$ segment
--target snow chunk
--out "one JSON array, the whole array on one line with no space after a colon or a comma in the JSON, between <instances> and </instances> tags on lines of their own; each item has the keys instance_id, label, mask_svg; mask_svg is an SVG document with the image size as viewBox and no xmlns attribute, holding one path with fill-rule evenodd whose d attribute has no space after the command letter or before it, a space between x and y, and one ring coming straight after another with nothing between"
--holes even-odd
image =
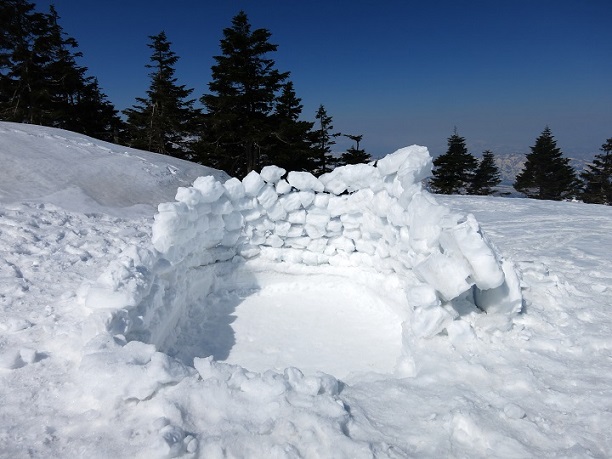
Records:
<instances>
[{"instance_id":1,"label":"snow chunk","mask_svg":"<svg viewBox=\"0 0 612 459\"><path fill-rule=\"evenodd\" d=\"M278 199L278 196L273 187L267 184L258 194L257 199L264 209L268 209L274 205Z\"/></svg>"},{"instance_id":2,"label":"snow chunk","mask_svg":"<svg viewBox=\"0 0 612 459\"><path fill-rule=\"evenodd\" d=\"M450 232L457 248L470 265L472 273L472 278L479 289L486 290L498 287L504 282L504 274L499 260L492 248L490 243L486 240L480 228L473 215L469 214L465 221L451 229Z\"/></svg>"},{"instance_id":3,"label":"snow chunk","mask_svg":"<svg viewBox=\"0 0 612 459\"><path fill-rule=\"evenodd\" d=\"M260 175L263 180L267 183L272 184L276 184L282 177L286 172L286 170L276 166L270 165L262 168Z\"/></svg>"},{"instance_id":4,"label":"snow chunk","mask_svg":"<svg viewBox=\"0 0 612 459\"><path fill-rule=\"evenodd\" d=\"M237 201L245 196L245 188L243 184L239 179L235 178L231 178L224 183L224 186L228 195L232 201Z\"/></svg>"},{"instance_id":5,"label":"snow chunk","mask_svg":"<svg viewBox=\"0 0 612 459\"><path fill-rule=\"evenodd\" d=\"M287 180L290 185L298 190L304 191L308 191L310 190L318 192L324 191L324 185L315 176L310 173L306 172L301 172L291 171L288 175Z\"/></svg>"},{"instance_id":6,"label":"snow chunk","mask_svg":"<svg viewBox=\"0 0 612 459\"><path fill-rule=\"evenodd\" d=\"M419 277L437 290L445 301L449 301L470 289L472 284L468 280L471 272L467 264L461 260L453 258L439 252L431 254L423 261L414 267L414 271Z\"/></svg>"},{"instance_id":7,"label":"snow chunk","mask_svg":"<svg viewBox=\"0 0 612 459\"><path fill-rule=\"evenodd\" d=\"M296 193L298 196L300 200L302 206L306 209L314 202L316 196L314 192L309 190L307 191L300 191Z\"/></svg>"},{"instance_id":8,"label":"snow chunk","mask_svg":"<svg viewBox=\"0 0 612 459\"><path fill-rule=\"evenodd\" d=\"M418 337L425 338L429 338L439 333L447 327L452 322L454 318L446 309L439 307L435 308L417 308L414 312L411 325L412 332Z\"/></svg>"},{"instance_id":9,"label":"snow chunk","mask_svg":"<svg viewBox=\"0 0 612 459\"><path fill-rule=\"evenodd\" d=\"M378 169L371 165L367 164L356 164L354 165L348 165L336 168L332 171L322 175L319 179L324 185L326 190L334 194L338 195L346 191L353 192L363 188L371 188L380 182L380 173Z\"/></svg>"},{"instance_id":10,"label":"snow chunk","mask_svg":"<svg viewBox=\"0 0 612 459\"><path fill-rule=\"evenodd\" d=\"M210 203L216 202L224 193L225 189L221 183L217 181L214 177L210 176L203 177L199 177L194 181L193 185L193 189L198 190L202 195L201 202Z\"/></svg>"},{"instance_id":11,"label":"snow chunk","mask_svg":"<svg viewBox=\"0 0 612 459\"><path fill-rule=\"evenodd\" d=\"M291 187L291 186L286 180L282 179L276 183L276 192L280 195L286 194L290 192L292 188Z\"/></svg>"},{"instance_id":12,"label":"snow chunk","mask_svg":"<svg viewBox=\"0 0 612 459\"><path fill-rule=\"evenodd\" d=\"M245 191L246 195L255 197L259 192L265 183L259 174L255 171L251 171L242 181Z\"/></svg>"},{"instance_id":13,"label":"snow chunk","mask_svg":"<svg viewBox=\"0 0 612 459\"><path fill-rule=\"evenodd\" d=\"M493 289L485 290L475 289L475 301L476 305L489 313L512 315L519 313L522 308L523 300L521 290L520 282L514 266L509 260L502 261L502 268L504 275L504 283L500 286Z\"/></svg>"},{"instance_id":14,"label":"snow chunk","mask_svg":"<svg viewBox=\"0 0 612 459\"><path fill-rule=\"evenodd\" d=\"M279 198L279 201L286 211L290 212L298 210L302 205L300 197L298 193L291 193L286 195Z\"/></svg>"},{"instance_id":15,"label":"snow chunk","mask_svg":"<svg viewBox=\"0 0 612 459\"><path fill-rule=\"evenodd\" d=\"M155 351L155 346L137 341L132 341L122 346L109 336L105 348L85 355L82 360L81 365L82 377L87 380L87 387L97 399L115 404L120 400L145 400L162 387L169 384L175 384L193 373L193 369L189 369L167 355ZM104 370L112 367L112 371Z\"/></svg>"},{"instance_id":16,"label":"snow chunk","mask_svg":"<svg viewBox=\"0 0 612 459\"><path fill-rule=\"evenodd\" d=\"M379 170L382 176L388 176L396 173L404 178L404 183L417 183L431 175L432 160L426 147L416 145L412 145L401 149L377 161L376 166Z\"/></svg>"}]
</instances>

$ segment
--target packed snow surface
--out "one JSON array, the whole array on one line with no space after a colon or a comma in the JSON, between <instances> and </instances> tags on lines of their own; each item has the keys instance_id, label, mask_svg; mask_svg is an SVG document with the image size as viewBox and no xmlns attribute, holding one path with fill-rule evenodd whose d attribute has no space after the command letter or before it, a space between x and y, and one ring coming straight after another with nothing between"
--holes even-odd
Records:
<instances>
[{"instance_id":1,"label":"packed snow surface","mask_svg":"<svg viewBox=\"0 0 612 459\"><path fill-rule=\"evenodd\" d=\"M483 197L434 197L422 191L418 182L427 174L429 156L421 146L401 150L375 164L339 169L319 179L270 167L239 181L212 170L170 158L108 144L65 131L0 122L0 156L6 165L0 173L0 447L3 457L605 457L612 455L612 373L612 208L603 206Z\"/></svg>"}]
</instances>

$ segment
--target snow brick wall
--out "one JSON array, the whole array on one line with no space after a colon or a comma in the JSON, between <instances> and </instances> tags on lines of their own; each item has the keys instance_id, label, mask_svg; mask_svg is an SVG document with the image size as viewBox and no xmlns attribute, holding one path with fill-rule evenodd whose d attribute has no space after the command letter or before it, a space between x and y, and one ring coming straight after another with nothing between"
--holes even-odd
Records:
<instances>
[{"instance_id":1,"label":"snow brick wall","mask_svg":"<svg viewBox=\"0 0 612 459\"><path fill-rule=\"evenodd\" d=\"M241 181L235 178L222 183L209 176L197 178L192 187L178 189L175 202L160 204L153 226L151 248L131 248L111 265L87 291L84 304L95 311L85 333L91 354L108 345L109 336L119 336L128 341L141 341L163 348L176 337L178 323L193 304L204 304L209 293L222 288L227 289L248 275L250 261L354 268L385 273L405 280L407 318L411 321L405 328L418 338L427 337L446 331L451 336L464 332L471 325L461 321L462 312L469 310L510 319L522 309L522 298L519 281L512 264L504 259L487 239L473 216L457 214L438 203L420 184L431 172L431 159L425 147L409 146L379 160L374 164L362 164L340 167L318 178L306 172L288 172L274 166L264 167L261 173L251 172Z\"/></svg>"}]
</instances>

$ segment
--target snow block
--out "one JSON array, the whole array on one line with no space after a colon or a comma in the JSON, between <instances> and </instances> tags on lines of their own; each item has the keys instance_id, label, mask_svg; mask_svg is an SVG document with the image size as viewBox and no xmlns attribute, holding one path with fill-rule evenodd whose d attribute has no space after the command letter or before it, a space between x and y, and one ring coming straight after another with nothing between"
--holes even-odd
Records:
<instances>
[{"instance_id":1,"label":"snow block","mask_svg":"<svg viewBox=\"0 0 612 459\"><path fill-rule=\"evenodd\" d=\"M296 189L302 191L307 191L311 190L313 191L320 192L324 191L324 186L316 177L311 174L307 172L301 172L291 171L288 175L287 180L290 185Z\"/></svg>"},{"instance_id":2,"label":"snow block","mask_svg":"<svg viewBox=\"0 0 612 459\"><path fill-rule=\"evenodd\" d=\"M283 176L286 172L286 170L282 168L275 166L271 165L269 166L265 166L261 171L260 175L263 180L267 183L272 184L276 184Z\"/></svg>"},{"instance_id":3,"label":"snow block","mask_svg":"<svg viewBox=\"0 0 612 459\"><path fill-rule=\"evenodd\" d=\"M477 306L489 313L503 314L511 316L521 312L523 301L520 285L520 281L512 263L507 260L502 260L502 268L504 275L504 280L503 284L496 288L487 290L475 289L475 302Z\"/></svg>"},{"instance_id":4,"label":"snow block","mask_svg":"<svg viewBox=\"0 0 612 459\"><path fill-rule=\"evenodd\" d=\"M319 179L324 185L326 190L334 194L338 195L346 191L353 192L365 188L372 188L373 184L380 183L380 170L372 165L366 164L356 164L337 168L329 173L322 175Z\"/></svg>"},{"instance_id":5,"label":"snow block","mask_svg":"<svg viewBox=\"0 0 612 459\"><path fill-rule=\"evenodd\" d=\"M265 183L259 174L255 171L251 171L242 181L243 187L244 185L245 192L247 196L256 196L264 185Z\"/></svg>"},{"instance_id":6,"label":"snow block","mask_svg":"<svg viewBox=\"0 0 612 459\"><path fill-rule=\"evenodd\" d=\"M239 179L235 178L231 178L224 183L224 185L227 194L231 200L235 202L244 197L245 195L245 189L243 183Z\"/></svg>"},{"instance_id":7,"label":"snow block","mask_svg":"<svg viewBox=\"0 0 612 459\"><path fill-rule=\"evenodd\" d=\"M413 268L419 278L433 287L439 292L443 300L449 301L470 289L472 285L468 280L470 275L470 270L468 265L460 259L450 257L444 254L438 252L432 254Z\"/></svg>"}]
</instances>

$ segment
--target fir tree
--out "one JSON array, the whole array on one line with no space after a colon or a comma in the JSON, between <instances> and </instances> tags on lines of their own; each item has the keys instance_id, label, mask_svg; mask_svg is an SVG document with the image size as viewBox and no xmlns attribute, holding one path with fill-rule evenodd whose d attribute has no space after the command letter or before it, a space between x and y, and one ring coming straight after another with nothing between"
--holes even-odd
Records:
<instances>
[{"instance_id":1,"label":"fir tree","mask_svg":"<svg viewBox=\"0 0 612 459\"><path fill-rule=\"evenodd\" d=\"M195 100L187 100L193 90L177 84L174 67L179 58L171 49L171 45L164 31L160 33L150 37L151 43L147 46L153 50L150 59L151 63L145 66L151 70L150 76L151 81L146 98L136 98L137 102L133 107L124 111L127 116L127 129L130 146L155 152L180 157L186 159L190 158L191 135L194 129L194 122L198 117L199 113L193 106Z\"/></svg>"},{"instance_id":2,"label":"fir tree","mask_svg":"<svg viewBox=\"0 0 612 459\"><path fill-rule=\"evenodd\" d=\"M59 17L53 5L51 5L49 14L46 15L47 25L41 39L44 54L47 61L45 68L48 97L46 109L48 113L47 124L71 130L78 130L76 124L78 97L84 86L86 69L78 65L76 59L82 57L82 53L76 51L78 44L74 38L66 37L59 23Z\"/></svg>"},{"instance_id":3,"label":"fir tree","mask_svg":"<svg viewBox=\"0 0 612 459\"><path fill-rule=\"evenodd\" d=\"M268 152L262 160L262 165L274 164L289 171L312 171L314 167L314 161L312 145L312 130L315 123L299 120L303 108L300 99L296 96L292 82L288 81L284 84L280 95L277 100L274 116L275 130L272 137Z\"/></svg>"},{"instance_id":4,"label":"fir tree","mask_svg":"<svg viewBox=\"0 0 612 459\"><path fill-rule=\"evenodd\" d=\"M78 65L77 58L82 57L82 53L77 51L78 44L75 39L66 35L59 23L59 15L52 5L49 13L45 16L47 20L47 26L41 40L48 63L45 68L47 78L49 82L48 87L49 99L47 124L52 126L86 134L106 141L117 141L117 132L122 124L117 112L100 89L97 79L86 75L88 68Z\"/></svg>"},{"instance_id":5,"label":"fir tree","mask_svg":"<svg viewBox=\"0 0 612 459\"><path fill-rule=\"evenodd\" d=\"M59 15L52 5L48 14L36 13L33 5L21 0L9 0L0 7L0 51L0 119L52 126L83 133L106 140L116 140L114 134L122 124L114 108L100 90L96 79L86 76L87 68L78 65L77 59L81 57L76 40L66 35L59 23Z\"/></svg>"},{"instance_id":6,"label":"fir tree","mask_svg":"<svg viewBox=\"0 0 612 459\"><path fill-rule=\"evenodd\" d=\"M231 175L241 177L264 164L266 155L270 150L271 138L276 129L276 120L273 116L278 94L290 73L282 73L275 69L275 61L267 56L277 50L277 45L268 42L271 34L267 29L252 29L245 12L241 11L232 20L232 26L223 30L223 37L220 44L222 54L214 57L216 64L212 66L212 80L209 84L210 94L205 94L201 99L207 111L204 132L199 147L199 159L206 164L222 169Z\"/></svg>"},{"instance_id":7,"label":"fir tree","mask_svg":"<svg viewBox=\"0 0 612 459\"><path fill-rule=\"evenodd\" d=\"M354 141L355 145L348 148L347 151L342 154L339 163L341 165L358 164L363 163L367 163L371 161L371 155L365 152L365 150L359 148L359 144L363 138L363 135L356 135L344 134L344 136Z\"/></svg>"},{"instance_id":8,"label":"fir tree","mask_svg":"<svg viewBox=\"0 0 612 459\"><path fill-rule=\"evenodd\" d=\"M77 95L78 99L74 111L74 117L71 121L75 124L73 128L67 126L66 129L73 130L95 138L118 144L124 142L123 134L125 128L125 124L118 115L118 112L102 91L99 86L97 78L93 77L87 77L84 82L83 86Z\"/></svg>"},{"instance_id":9,"label":"fir tree","mask_svg":"<svg viewBox=\"0 0 612 459\"><path fill-rule=\"evenodd\" d=\"M314 132L314 143L315 165L313 172L317 176L331 171L336 165L336 160L332 155L331 147L336 143L335 138L342 134L332 132L334 128L332 123L333 121L332 117L328 115L324 106L320 105L315 117L318 122L318 127Z\"/></svg>"},{"instance_id":10,"label":"fir tree","mask_svg":"<svg viewBox=\"0 0 612 459\"><path fill-rule=\"evenodd\" d=\"M584 182L584 187L581 196L584 202L602 204L612 205L612 138L609 138L601 147L602 154L595 155L593 162L581 173L581 177Z\"/></svg>"},{"instance_id":11,"label":"fir tree","mask_svg":"<svg viewBox=\"0 0 612 459\"><path fill-rule=\"evenodd\" d=\"M499 169L495 163L495 159L494 155L491 151L487 150L483 153L483 157L479 163L468 189L469 194L484 195L489 195L493 193L493 188L497 186L501 181L501 177Z\"/></svg>"},{"instance_id":12,"label":"fir tree","mask_svg":"<svg viewBox=\"0 0 612 459\"><path fill-rule=\"evenodd\" d=\"M35 4L22 0L5 0L0 5L0 118L4 120L37 124L43 124L47 115L43 107L49 99L48 81L45 77L45 65L50 60L42 53L43 49L41 37L45 30L47 23L45 16L35 11Z\"/></svg>"},{"instance_id":13,"label":"fir tree","mask_svg":"<svg viewBox=\"0 0 612 459\"><path fill-rule=\"evenodd\" d=\"M467 151L464 138L458 135L456 127L454 133L448 139L448 149L446 153L433 160L434 168L432 172L432 178L430 182L430 186L434 192L445 194L465 194L473 180L474 174L478 164L476 158Z\"/></svg>"},{"instance_id":14,"label":"fir tree","mask_svg":"<svg viewBox=\"0 0 612 459\"><path fill-rule=\"evenodd\" d=\"M576 195L578 188L578 183L574 169L569 164L569 158L564 158L548 126L536 140L535 146L531 147L531 153L526 156L527 160L523 170L516 178L514 185L515 189L530 198L552 200L560 200L570 198Z\"/></svg>"}]
</instances>

